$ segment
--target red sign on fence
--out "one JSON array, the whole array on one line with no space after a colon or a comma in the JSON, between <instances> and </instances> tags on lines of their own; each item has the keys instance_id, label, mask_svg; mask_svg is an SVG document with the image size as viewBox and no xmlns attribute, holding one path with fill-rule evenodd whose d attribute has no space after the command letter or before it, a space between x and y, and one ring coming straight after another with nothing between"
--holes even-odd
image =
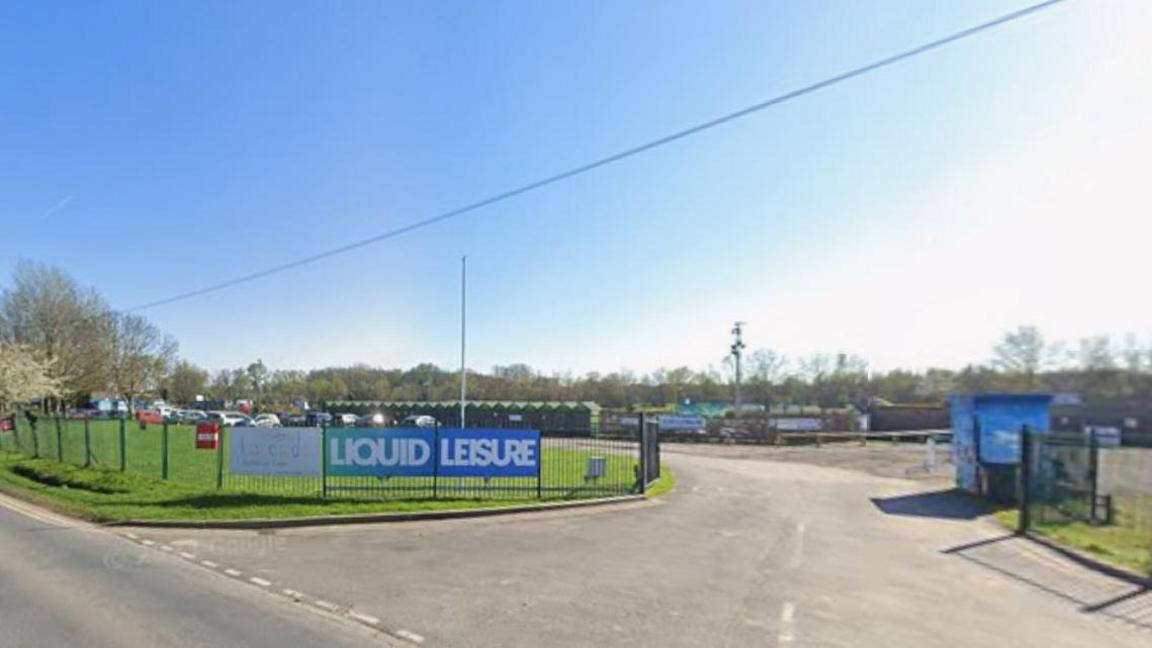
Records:
<instances>
[{"instance_id":1,"label":"red sign on fence","mask_svg":"<svg viewBox=\"0 0 1152 648\"><path fill-rule=\"evenodd\" d=\"M218 423L205 422L198 425L196 429L196 449L218 450L219 446L220 432L220 427Z\"/></svg>"},{"instance_id":2,"label":"red sign on fence","mask_svg":"<svg viewBox=\"0 0 1152 648\"><path fill-rule=\"evenodd\" d=\"M10 416L6 417L0 418L0 431L6 432L15 430L15 424L14 417Z\"/></svg>"}]
</instances>

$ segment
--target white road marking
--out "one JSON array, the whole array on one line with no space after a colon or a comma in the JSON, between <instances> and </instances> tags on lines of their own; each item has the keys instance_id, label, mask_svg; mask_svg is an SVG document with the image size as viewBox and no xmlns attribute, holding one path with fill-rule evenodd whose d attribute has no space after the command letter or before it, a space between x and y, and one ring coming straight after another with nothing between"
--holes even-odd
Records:
<instances>
[{"instance_id":1,"label":"white road marking","mask_svg":"<svg viewBox=\"0 0 1152 648\"><path fill-rule=\"evenodd\" d=\"M262 578L256 577L250 577L249 581L259 586L264 587L269 587L271 584L271 582Z\"/></svg>"},{"instance_id":2,"label":"white road marking","mask_svg":"<svg viewBox=\"0 0 1152 648\"><path fill-rule=\"evenodd\" d=\"M796 536L792 558L790 565L793 569L800 567L802 562L806 529L806 522L798 522L796 529Z\"/></svg>"},{"instance_id":3,"label":"white road marking","mask_svg":"<svg viewBox=\"0 0 1152 648\"><path fill-rule=\"evenodd\" d=\"M174 550L173 547L167 545L163 545L160 547L162 551L171 552Z\"/></svg>"},{"instance_id":4,"label":"white road marking","mask_svg":"<svg viewBox=\"0 0 1152 648\"><path fill-rule=\"evenodd\" d=\"M318 599L312 602L314 605L323 609L334 612L338 610L338 606L333 603Z\"/></svg>"},{"instance_id":5,"label":"white road marking","mask_svg":"<svg viewBox=\"0 0 1152 648\"><path fill-rule=\"evenodd\" d=\"M287 596L296 600L303 598L303 594L297 591L290 589L285 588L281 590L283 594Z\"/></svg>"},{"instance_id":6,"label":"white road marking","mask_svg":"<svg viewBox=\"0 0 1152 648\"><path fill-rule=\"evenodd\" d=\"M369 625L378 625L380 622L379 618L349 610L348 617Z\"/></svg>"},{"instance_id":7,"label":"white road marking","mask_svg":"<svg viewBox=\"0 0 1152 648\"><path fill-rule=\"evenodd\" d=\"M154 541L147 539L143 539L140 543L146 546L153 546L156 544Z\"/></svg>"},{"instance_id":8,"label":"white road marking","mask_svg":"<svg viewBox=\"0 0 1152 648\"><path fill-rule=\"evenodd\" d=\"M228 568L224 570L225 575L226 574L233 577L238 577L242 575L242 572L229 568Z\"/></svg>"},{"instance_id":9,"label":"white road marking","mask_svg":"<svg viewBox=\"0 0 1152 648\"><path fill-rule=\"evenodd\" d=\"M184 558L189 560L193 560L197 557L195 555L187 552L179 552L179 555Z\"/></svg>"},{"instance_id":10,"label":"white road marking","mask_svg":"<svg viewBox=\"0 0 1152 648\"><path fill-rule=\"evenodd\" d=\"M794 629L795 604L791 602L785 602L782 606L780 616L780 620L777 641L778 646L792 645L795 637Z\"/></svg>"},{"instance_id":11,"label":"white road marking","mask_svg":"<svg viewBox=\"0 0 1152 648\"><path fill-rule=\"evenodd\" d=\"M405 630L398 630L395 634L400 637L408 640L414 643L421 644L424 640L423 636L416 633Z\"/></svg>"},{"instance_id":12,"label":"white road marking","mask_svg":"<svg viewBox=\"0 0 1152 648\"><path fill-rule=\"evenodd\" d=\"M218 566L217 564L209 560L203 560L199 562L204 566L213 569L217 568Z\"/></svg>"},{"instance_id":13,"label":"white road marking","mask_svg":"<svg viewBox=\"0 0 1152 648\"><path fill-rule=\"evenodd\" d=\"M129 532L124 534L125 536L126 537L132 540L138 540L139 536L133 533Z\"/></svg>"}]
</instances>

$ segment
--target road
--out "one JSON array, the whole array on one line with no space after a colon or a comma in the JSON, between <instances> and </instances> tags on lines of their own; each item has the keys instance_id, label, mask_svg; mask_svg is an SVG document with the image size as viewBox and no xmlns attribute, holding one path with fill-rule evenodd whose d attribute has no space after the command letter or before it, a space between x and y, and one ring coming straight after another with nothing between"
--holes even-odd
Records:
<instances>
[{"instance_id":1,"label":"road","mask_svg":"<svg viewBox=\"0 0 1152 648\"><path fill-rule=\"evenodd\" d=\"M930 646L1147 647L1152 639L1152 594L1089 571L1027 541L1013 538L981 518L970 501L947 493L941 480L895 478L907 471L884 462L884 448L860 449L866 468L851 471L851 449L807 457L799 451L693 449L685 446L664 456L680 477L680 488L662 501L600 509L469 520L287 530L267 534L233 531L136 530L161 545L210 557L216 563L378 618L385 627L419 634L428 646L470 647L505 646L731 646L926 647Z\"/></svg>"},{"instance_id":2,"label":"road","mask_svg":"<svg viewBox=\"0 0 1152 648\"><path fill-rule=\"evenodd\" d=\"M240 646L262 647L404 645L370 629L308 610L249 584L242 583L151 548L135 545L105 531L32 510L31 516L0 505L0 644L3 648L88 646L137 648L143 646L201 647ZM28 512L29 508L0 497L0 502Z\"/></svg>"}]
</instances>

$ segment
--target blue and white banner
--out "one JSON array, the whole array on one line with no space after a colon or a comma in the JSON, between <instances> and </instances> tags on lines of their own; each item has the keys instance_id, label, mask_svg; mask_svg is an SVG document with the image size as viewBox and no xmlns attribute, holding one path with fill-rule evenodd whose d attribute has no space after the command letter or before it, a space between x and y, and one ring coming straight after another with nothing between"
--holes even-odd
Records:
<instances>
[{"instance_id":1,"label":"blue and white banner","mask_svg":"<svg viewBox=\"0 0 1152 648\"><path fill-rule=\"evenodd\" d=\"M478 429L448 429L440 431L439 476L515 477L535 477L539 471L541 455L540 434L537 430L502 430Z\"/></svg>"},{"instance_id":2,"label":"blue and white banner","mask_svg":"<svg viewBox=\"0 0 1152 648\"><path fill-rule=\"evenodd\" d=\"M660 415L658 419L661 431L696 431L706 429L706 422L703 416L681 415Z\"/></svg>"},{"instance_id":3,"label":"blue and white banner","mask_svg":"<svg viewBox=\"0 0 1152 648\"><path fill-rule=\"evenodd\" d=\"M541 454L540 435L536 430L399 428L395 429L337 428L327 430L327 474L333 476L429 476L438 475L448 477L535 477L540 469Z\"/></svg>"}]
</instances>

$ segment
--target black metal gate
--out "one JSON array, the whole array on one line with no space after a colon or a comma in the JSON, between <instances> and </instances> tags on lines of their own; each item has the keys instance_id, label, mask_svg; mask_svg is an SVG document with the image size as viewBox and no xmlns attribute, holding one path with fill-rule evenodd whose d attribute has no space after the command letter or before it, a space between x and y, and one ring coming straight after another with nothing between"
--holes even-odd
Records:
<instances>
[{"instance_id":1,"label":"black metal gate","mask_svg":"<svg viewBox=\"0 0 1152 648\"><path fill-rule=\"evenodd\" d=\"M642 488L645 488L659 479L661 471L659 431L659 423L657 419L640 415L640 469Z\"/></svg>"}]
</instances>

